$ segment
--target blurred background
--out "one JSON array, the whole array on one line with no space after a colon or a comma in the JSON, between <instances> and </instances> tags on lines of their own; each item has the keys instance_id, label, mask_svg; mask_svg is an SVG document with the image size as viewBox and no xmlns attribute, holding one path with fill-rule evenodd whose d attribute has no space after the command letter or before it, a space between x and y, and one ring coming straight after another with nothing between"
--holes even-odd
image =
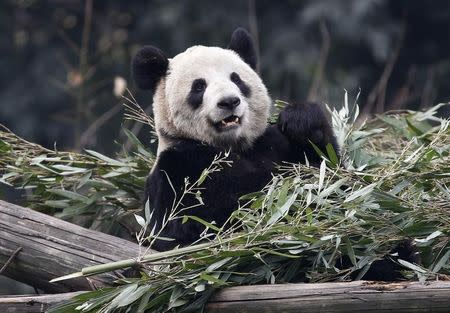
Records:
<instances>
[{"instance_id":1,"label":"blurred background","mask_svg":"<svg viewBox=\"0 0 450 313\"><path fill-rule=\"evenodd\" d=\"M450 100L450 1L392 0L349 0L341 1L319 0L257 0L234 0L222 1L200 0L170 1L158 0L144 1L40 0L5 0L0 2L0 122L22 137L50 148L77 150L88 148L110 155L120 150L126 142L122 129L126 126L150 145L149 130L124 120L121 93L126 85L143 108L151 111L151 94L137 90L130 80L130 63L132 57L140 47L146 44L156 45L172 56L195 44L226 46L233 30L239 26L245 26L254 35L261 61L259 70L273 98L288 101L309 99L340 107L346 89L354 99L360 91L359 103L364 117L388 110L419 109ZM34 292L3 278L0 282L0 293ZM20 194L4 189L0 191L0 198L19 202ZM449 112L440 112L448 117Z\"/></svg>"},{"instance_id":2,"label":"blurred background","mask_svg":"<svg viewBox=\"0 0 450 313\"><path fill-rule=\"evenodd\" d=\"M450 28L450 1L397 0L293 1L250 0L221 1L199 0L174 1L154 0L150 1L34 0L5 0L0 3L0 122L28 140L50 147L78 150L88 147L103 153L112 153L120 148L123 119L122 99L114 94L114 82L120 86L126 83L140 105L146 108L151 104L151 94L137 90L130 80L130 61L135 52L144 44L156 45L172 56L195 44L226 46L233 30L239 25L248 28L255 36L261 60L260 72L273 98L288 101L310 99L338 106L342 102L345 89L354 97L361 91L359 102L365 115L395 109L417 109L450 100L450 40L448 32ZM136 134L145 131L135 127Z\"/></svg>"}]
</instances>

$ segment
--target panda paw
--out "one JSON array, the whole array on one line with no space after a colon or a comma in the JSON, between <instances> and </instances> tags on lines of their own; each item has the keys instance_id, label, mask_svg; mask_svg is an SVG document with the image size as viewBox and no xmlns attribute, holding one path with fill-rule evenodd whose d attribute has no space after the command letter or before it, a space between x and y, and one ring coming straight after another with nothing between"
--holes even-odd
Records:
<instances>
[{"instance_id":1,"label":"panda paw","mask_svg":"<svg viewBox=\"0 0 450 313\"><path fill-rule=\"evenodd\" d=\"M278 126L281 132L294 144L303 146L306 150L306 147L311 147L311 142L322 149L330 142L337 149L336 141L328 118L322 106L316 103L306 102L288 106L279 114Z\"/></svg>"},{"instance_id":2,"label":"panda paw","mask_svg":"<svg viewBox=\"0 0 450 313\"><path fill-rule=\"evenodd\" d=\"M371 266L369 270L365 273L362 279L366 280L381 281L398 281L404 279L401 271L405 268L398 264L398 259L402 259L411 263L421 265L421 259L417 249L412 240L406 239L401 242L386 256L380 260L374 261Z\"/></svg>"}]
</instances>

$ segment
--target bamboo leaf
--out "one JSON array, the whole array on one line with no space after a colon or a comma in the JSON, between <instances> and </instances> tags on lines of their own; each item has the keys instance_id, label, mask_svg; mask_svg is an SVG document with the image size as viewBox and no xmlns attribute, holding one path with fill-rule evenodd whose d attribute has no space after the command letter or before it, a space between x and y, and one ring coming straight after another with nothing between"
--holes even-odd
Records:
<instances>
[{"instance_id":1,"label":"bamboo leaf","mask_svg":"<svg viewBox=\"0 0 450 313\"><path fill-rule=\"evenodd\" d=\"M442 269L442 267L449 264L450 254L450 249L447 250L447 251L439 260L433 267L432 272L437 273Z\"/></svg>"},{"instance_id":2,"label":"bamboo leaf","mask_svg":"<svg viewBox=\"0 0 450 313\"><path fill-rule=\"evenodd\" d=\"M372 183L374 184L371 184L362 188L361 188L355 192L354 192L348 197L344 200L344 203L347 203L357 199L365 196L372 192L376 186L376 183Z\"/></svg>"},{"instance_id":3,"label":"bamboo leaf","mask_svg":"<svg viewBox=\"0 0 450 313\"><path fill-rule=\"evenodd\" d=\"M66 190L56 189L52 189L48 191L48 192L59 196L74 200L82 202L86 204L91 204L93 201L89 198L80 194L70 191Z\"/></svg>"},{"instance_id":4,"label":"bamboo leaf","mask_svg":"<svg viewBox=\"0 0 450 313\"><path fill-rule=\"evenodd\" d=\"M322 160L320 167L319 172L319 176L318 193L321 190L324 182L326 169L326 164L325 160L323 162Z\"/></svg>"},{"instance_id":5,"label":"bamboo leaf","mask_svg":"<svg viewBox=\"0 0 450 313\"><path fill-rule=\"evenodd\" d=\"M109 164L113 166L124 167L128 167L128 164L122 162L108 157L95 151L86 149L85 151L89 154Z\"/></svg>"},{"instance_id":6,"label":"bamboo leaf","mask_svg":"<svg viewBox=\"0 0 450 313\"><path fill-rule=\"evenodd\" d=\"M190 215L185 215L183 218L183 223L187 222L188 219L190 219L198 222L208 228L217 232L221 231L219 230L221 229L211 223L208 222L199 217Z\"/></svg>"},{"instance_id":7,"label":"bamboo leaf","mask_svg":"<svg viewBox=\"0 0 450 313\"><path fill-rule=\"evenodd\" d=\"M411 263L407 261L400 259L398 259L398 262L402 265L410 269L415 271L416 272L422 273L426 273L427 271L419 266Z\"/></svg>"}]
</instances>

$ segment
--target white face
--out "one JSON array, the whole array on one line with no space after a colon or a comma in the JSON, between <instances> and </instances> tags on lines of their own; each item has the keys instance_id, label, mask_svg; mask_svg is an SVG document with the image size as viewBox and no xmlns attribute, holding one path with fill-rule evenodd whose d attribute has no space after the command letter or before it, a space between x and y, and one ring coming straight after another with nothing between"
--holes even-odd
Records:
<instances>
[{"instance_id":1,"label":"white face","mask_svg":"<svg viewBox=\"0 0 450 313\"><path fill-rule=\"evenodd\" d=\"M167 76L158 85L154 99L154 111L157 130L161 141L161 133L175 137L196 139L217 147L244 149L250 146L264 131L266 127L271 103L267 90L259 76L233 51L215 47L194 46L170 60Z\"/></svg>"}]
</instances>

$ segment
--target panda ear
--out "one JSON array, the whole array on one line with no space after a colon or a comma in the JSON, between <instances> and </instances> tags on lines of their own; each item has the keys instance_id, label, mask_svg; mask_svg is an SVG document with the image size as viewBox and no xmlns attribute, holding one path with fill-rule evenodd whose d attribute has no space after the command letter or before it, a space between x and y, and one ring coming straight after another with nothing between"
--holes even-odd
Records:
<instances>
[{"instance_id":1,"label":"panda ear","mask_svg":"<svg viewBox=\"0 0 450 313\"><path fill-rule=\"evenodd\" d=\"M145 46L134 56L132 63L132 75L134 80L139 88L143 89L147 89L154 90L158 82L166 73L168 68L169 62L167 58L161 50L155 47L151 46Z\"/></svg>"},{"instance_id":2,"label":"panda ear","mask_svg":"<svg viewBox=\"0 0 450 313\"><path fill-rule=\"evenodd\" d=\"M232 50L238 53L238 54L252 69L256 70L257 60L255 48L252 37L246 29L239 27L233 33L229 44L228 49Z\"/></svg>"}]
</instances>

